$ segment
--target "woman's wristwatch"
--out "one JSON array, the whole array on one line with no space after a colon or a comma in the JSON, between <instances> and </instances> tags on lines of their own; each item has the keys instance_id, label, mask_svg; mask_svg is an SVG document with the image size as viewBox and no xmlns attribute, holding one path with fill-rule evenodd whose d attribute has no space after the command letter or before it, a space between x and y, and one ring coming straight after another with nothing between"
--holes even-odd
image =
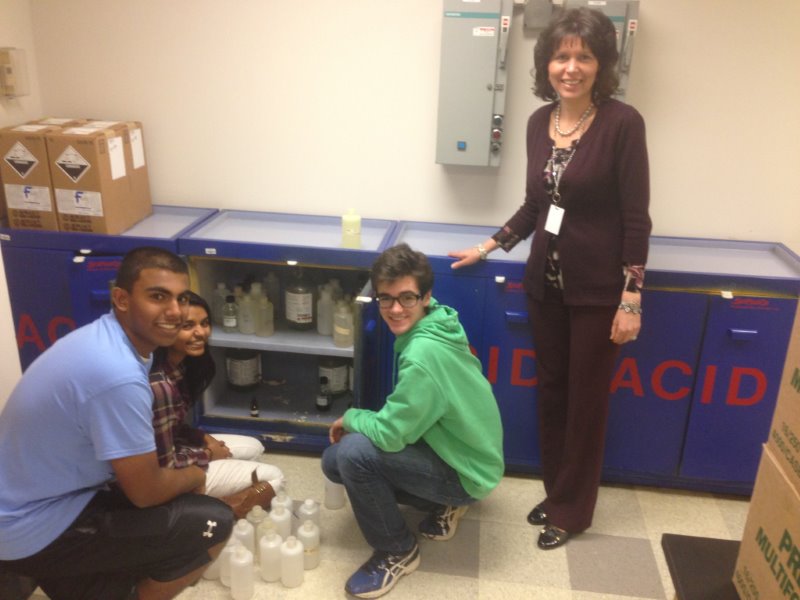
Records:
<instances>
[{"instance_id":1,"label":"woman's wristwatch","mask_svg":"<svg viewBox=\"0 0 800 600\"><path fill-rule=\"evenodd\" d=\"M483 261L487 260L488 256L488 252L484 246L482 245L484 244L479 244L474 247L478 252L479 254L479 259Z\"/></svg>"},{"instance_id":2,"label":"woman's wristwatch","mask_svg":"<svg viewBox=\"0 0 800 600\"><path fill-rule=\"evenodd\" d=\"M643 310L640 304L631 302L624 302L624 301L619 304L618 309L623 311L627 313L638 315L642 314Z\"/></svg>"}]
</instances>

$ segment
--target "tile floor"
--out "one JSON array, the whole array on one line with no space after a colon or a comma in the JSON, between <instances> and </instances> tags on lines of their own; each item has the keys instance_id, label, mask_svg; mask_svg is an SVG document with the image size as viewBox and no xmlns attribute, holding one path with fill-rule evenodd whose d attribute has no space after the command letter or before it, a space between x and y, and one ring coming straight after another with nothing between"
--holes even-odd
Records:
<instances>
[{"instance_id":1,"label":"tile floor","mask_svg":"<svg viewBox=\"0 0 800 600\"><path fill-rule=\"evenodd\" d=\"M544 552L535 547L538 529L526 523L526 514L544 492L540 479L508 475L488 498L472 507L462 520L455 538L447 542L420 541L422 558L419 570L400 581L387 597L393 600L419 600L425 598L468 600L517 599L568 600L620 600L641 599L672 600L675 595L660 543L663 532L726 539L741 539L748 506L747 498L702 493L618 485L602 486L592 528L561 548ZM342 599L350 597L342 590L347 577L372 554L356 526L349 504L343 510L321 510L321 565L306 573L302 587L287 589L279 583L264 583L257 575L254 600L277 599ZM310 497L322 502L323 486L318 457L287 454L265 455L265 459L282 468L287 478L287 491L296 501ZM228 600L231 592L218 581L203 580L178 596L179 600ZM423 515L409 509L406 515L413 528Z\"/></svg>"}]
</instances>

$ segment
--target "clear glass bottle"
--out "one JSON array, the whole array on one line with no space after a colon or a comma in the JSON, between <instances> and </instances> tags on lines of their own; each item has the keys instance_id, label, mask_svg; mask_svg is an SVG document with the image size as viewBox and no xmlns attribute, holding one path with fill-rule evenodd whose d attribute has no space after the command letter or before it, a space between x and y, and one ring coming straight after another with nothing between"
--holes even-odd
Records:
<instances>
[{"instance_id":1,"label":"clear glass bottle","mask_svg":"<svg viewBox=\"0 0 800 600\"><path fill-rule=\"evenodd\" d=\"M284 295L285 313L286 320L289 327L298 330L306 330L314 328L313 315L313 290L306 279L302 267L297 267L293 274L290 282L286 287Z\"/></svg>"},{"instance_id":2,"label":"clear glass bottle","mask_svg":"<svg viewBox=\"0 0 800 600\"><path fill-rule=\"evenodd\" d=\"M223 325L223 307L226 301L227 296L231 294L224 282L218 282L212 296L211 303L212 314L211 317L213 323L219 325Z\"/></svg>"},{"instance_id":3,"label":"clear glass bottle","mask_svg":"<svg viewBox=\"0 0 800 600\"><path fill-rule=\"evenodd\" d=\"M348 389L348 363L347 359L343 357L325 356L319 358L318 371L321 382L324 377L326 381L327 394L336 396L345 393ZM320 392L326 393L321 388Z\"/></svg>"},{"instance_id":4,"label":"clear glass bottle","mask_svg":"<svg viewBox=\"0 0 800 600\"><path fill-rule=\"evenodd\" d=\"M222 321L223 331L231 333L238 331L238 306L236 303L234 295L227 295L222 310Z\"/></svg>"}]
</instances>

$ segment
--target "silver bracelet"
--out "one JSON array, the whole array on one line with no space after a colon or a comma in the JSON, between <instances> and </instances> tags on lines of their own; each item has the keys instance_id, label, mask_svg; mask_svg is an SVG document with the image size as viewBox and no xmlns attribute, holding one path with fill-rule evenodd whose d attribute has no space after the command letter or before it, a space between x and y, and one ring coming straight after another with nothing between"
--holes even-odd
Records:
<instances>
[{"instance_id":1,"label":"silver bracelet","mask_svg":"<svg viewBox=\"0 0 800 600\"><path fill-rule=\"evenodd\" d=\"M478 252L479 254L479 259L483 261L487 260L488 256L488 253L486 249L482 244L479 244L474 247Z\"/></svg>"},{"instance_id":2,"label":"silver bracelet","mask_svg":"<svg viewBox=\"0 0 800 600\"><path fill-rule=\"evenodd\" d=\"M621 302L618 307L619 310L623 310L627 313L638 315L642 314L643 310L640 304L637 303Z\"/></svg>"}]
</instances>

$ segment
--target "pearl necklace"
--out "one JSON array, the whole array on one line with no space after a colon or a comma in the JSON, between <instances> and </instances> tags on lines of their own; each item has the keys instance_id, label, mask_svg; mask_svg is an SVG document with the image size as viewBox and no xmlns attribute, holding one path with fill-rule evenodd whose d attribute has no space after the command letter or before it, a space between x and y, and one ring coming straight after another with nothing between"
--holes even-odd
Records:
<instances>
[{"instance_id":1,"label":"pearl necklace","mask_svg":"<svg viewBox=\"0 0 800 600\"><path fill-rule=\"evenodd\" d=\"M557 105L554 119L555 125L555 130L560 136L565 137L573 135L584 123L591 113L594 107L592 103L589 105L573 128L566 132L560 129L560 122L561 102Z\"/></svg>"}]
</instances>

